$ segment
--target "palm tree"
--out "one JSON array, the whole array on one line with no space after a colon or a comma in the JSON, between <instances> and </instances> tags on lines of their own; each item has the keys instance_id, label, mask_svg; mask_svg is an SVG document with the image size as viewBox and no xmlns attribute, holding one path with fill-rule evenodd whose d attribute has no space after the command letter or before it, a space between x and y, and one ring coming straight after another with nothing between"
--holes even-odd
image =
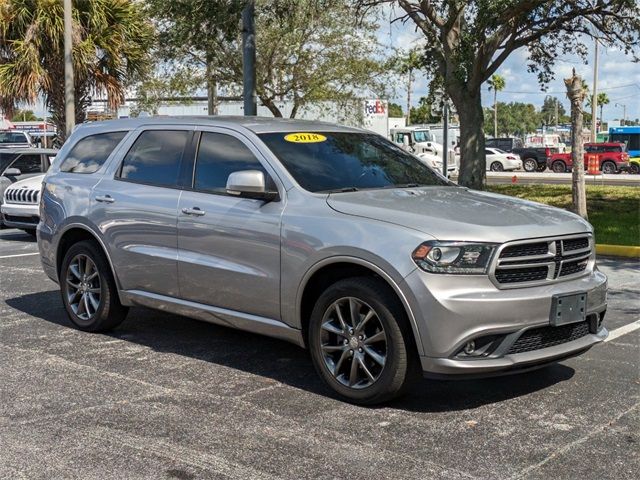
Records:
<instances>
[{"instance_id":1,"label":"palm tree","mask_svg":"<svg viewBox=\"0 0 640 480\"><path fill-rule=\"evenodd\" d=\"M502 91L505 87L506 83L504 77L497 74L493 74L491 78L487 82L489 85L489 91L494 90L494 137L498 137L497 128L497 92Z\"/></svg>"},{"instance_id":2,"label":"palm tree","mask_svg":"<svg viewBox=\"0 0 640 480\"><path fill-rule=\"evenodd\" d=\"M603 109L604 105L610 104L610 100L608 96L605 92L600 92L597 96L597 106L599 107L600 111L600 125L604 124L603 123ZM593 95L590 95L587 101L587 106L590 107L591 105Z\"/></svg>"},{"instance_id":3,"label":"palm tree","mask_svg":"<svg viewBox=\"0 0 640 480\"><path fill-rule=\"evenodd\" d=\"M76 123L84 122L84 111L91 102L91 95L106 94L108 106L113 109L123 102L125 86L147 72L150 58L149 52L153 39L153 28L142 12L140 3L127 0L74 0L73 5L73 51ZM39 97L43 97L62 138L66 138L64 109L63 1L24 0L0 0L0 98L11 104L32 103Z\"/></svg>"},{"instance_id":4,"label":"palm tree","mask_svg":"<svg viewBox=\"0 0 640 480\"><path fill-rule=\"evenodd\" d=\"M406 124L410 125L411 95L412 84L414 79L414 70L420 69L421 65L422 59L417 49L412 49L402 57L399 59L399 72L403 75L407 75L407 119Z\"/></svg>"}]
</instances>

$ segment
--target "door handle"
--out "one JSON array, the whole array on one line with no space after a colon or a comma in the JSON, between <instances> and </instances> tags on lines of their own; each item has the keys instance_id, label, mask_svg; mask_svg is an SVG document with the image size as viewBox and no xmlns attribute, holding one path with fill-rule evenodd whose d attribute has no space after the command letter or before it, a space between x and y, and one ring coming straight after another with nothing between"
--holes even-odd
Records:
<instances>
[{"instance_id":1,"label":"door handle","mask_svg":"<svg viewBox=\"0 0 640 480\"><path fill-rule=\"evenodd\" d=\"M186 215L199 216L204 216L206 212L198 207L195 207L191 208L182 208L182 213Z\"/></svg>"},{"instance_id":2,"label":"door handle","mask_svg":"<svg viewBox=\"0 0 640 480\"><path fill-rule=\"evenodd\" d=\"M106 203L114 203L115 201L116 200L109 195L107 194L103 196L96 196L95 199L97 202Z\"/></svg>"}]
</instances>

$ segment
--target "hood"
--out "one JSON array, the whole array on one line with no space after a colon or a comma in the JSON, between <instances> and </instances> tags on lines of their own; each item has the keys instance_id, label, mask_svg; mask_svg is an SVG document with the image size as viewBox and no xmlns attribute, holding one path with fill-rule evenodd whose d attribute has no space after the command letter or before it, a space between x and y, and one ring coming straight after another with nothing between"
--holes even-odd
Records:
<instances>
[{"instance_id":1,"label":"hood","mask_svg":"<svg viewBox=\"0 0 640 480\"><path fill-rule=\"evenodd\" d=\"M23 180L13 183L6 188L10 189L16 189L23 188L40 190L45 174L40 174L35 176L29 177Z\"/></svg>"},{"instance_id":2,"label":"hood","mask_svg":"<svg viewBox=\"0 0 640 480\"><path fill-rule=\"evenodd\" d=\"M477 241L501 243L514 240L587 232L592 230L590 225L580 217L564 210L517 198L459 187L425 187L412 189L369 190L328 195L327 202L332 209L345 214L369 218L399 225L420 231L436 239L455 241Z\"/></svg>"}]
</instances>

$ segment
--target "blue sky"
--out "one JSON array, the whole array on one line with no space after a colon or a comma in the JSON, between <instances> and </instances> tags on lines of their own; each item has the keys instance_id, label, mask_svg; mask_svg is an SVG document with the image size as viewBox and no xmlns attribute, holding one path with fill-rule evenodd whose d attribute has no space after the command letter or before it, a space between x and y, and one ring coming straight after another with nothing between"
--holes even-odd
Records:
<instances>
[{"instance_id":1,"label":"blue sky","mask_svg":"<svg viewBox=\"0 0 640 480\"><path fill-rule=\"evenodd\" d=\"M514 101L532 103L538 107L542 105L545 95L552 95L560 99L568 112L569 104L566 98L563 79L569 77L573 68L583 77L591 88L593 84L593 48L590 50L589 65L585 65L579 57L574 55L561 57L554 68L557 77L547 86L547 93L541 91L536 75L527 71L527 51L523 49L514 52L505 62L497 72L506 79L506 88L498 94L498 101L509 102ZM614 104L625 105L627 119L640 118L640 64L634 62L620 50L603 48L602 44L599 49L599 66L598 91L606 92L611 102L603 108L604 121L623 117L623 107ZM377 36L383 44L409 49L420 44L421 34L416 32L412 21L403 25L397 22L392 25L382 23ZM428 79L418 73L412 93L413 105L417 103L420 97L426 95L428 88ZM493 101L493 92L488 92L486 83L482 91L483 105L490 106ZM402 87L396 91L398 96L394 101L406 108L406 90Z\"/></svg>"}]
</instances>

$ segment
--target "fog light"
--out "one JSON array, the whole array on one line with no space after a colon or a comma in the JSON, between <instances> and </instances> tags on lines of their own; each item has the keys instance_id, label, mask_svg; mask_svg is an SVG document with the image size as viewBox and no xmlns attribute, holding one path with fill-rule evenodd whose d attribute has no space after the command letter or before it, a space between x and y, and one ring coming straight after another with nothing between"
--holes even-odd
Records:
<instances>
[{"instance_id":1,"label":"fog light","mask_svg":"<svg viewBox=\"0 0 640 480\"><path fill-rule=\"evenodd\" d=\"M467 342L464 348L464 352L468 355L471 355L475 350L475 343L474 341L470 341L468 342Z\"/></svg>"}]
</instances>

